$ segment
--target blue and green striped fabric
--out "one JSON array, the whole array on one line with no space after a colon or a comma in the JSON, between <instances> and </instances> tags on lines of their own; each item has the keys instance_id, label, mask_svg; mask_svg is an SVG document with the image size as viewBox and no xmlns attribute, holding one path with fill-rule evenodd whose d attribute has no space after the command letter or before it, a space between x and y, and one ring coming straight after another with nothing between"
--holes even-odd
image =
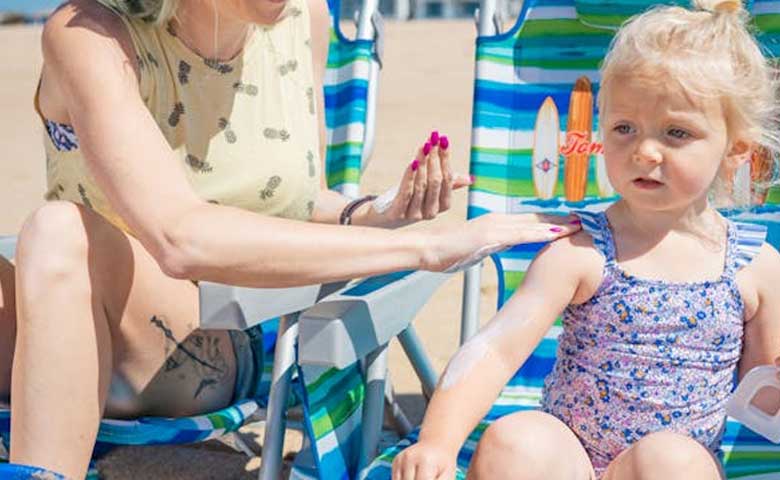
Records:
<instances>
[{"instance_id":1,"label":"blue and green striped fabric","mask_svg":"<svg viewBox=\"0 0 780 480\"><path fill-rule=\"evenodd\" d=\"M594 110L599 84L599 67L617 27L629 17L657 3L643 0L527 0L516 26L504 34L478 38L472 128L471 172L477 178L470 191L468 216L472 218L490 212L512 213L545 212L567 213L572 210L601 211L615 200L607 185L599 182L598 118ZM561 326L557 321L531 356L505 387L489 412L464 445L458 457L458 479L464 477L479 438L492 421L511 412L539 407L543 379L552 370ZM724 437L725 466L728 478L780 479L780 445L774 445L729 419ZM518 246L494 256L499 278L498 308L509 298L520 283L529 264L544 244ZM769 56L777 57L780 53L780 1L756 0L749 4L759 39ZM729 212L736 220L762 223L769 227L769 241L776 246L780 245L780 210L775 203L780 196L777 191L771 191L767 203L747 211ZM370 480L389 479L392 460L404 448L416 440L416 433L383 453L373 463L367 475ZM557 135L558 146L550 156L534 156L536 138L543 142ZM560 164L559 173L546 183L534 180L534 168L550 173L554 163ZM576 154L579 147L584 153L570 171L577 173L576 178L566 178L566 166L579 159L563 153ZM582 112L590 107L593 119L584 118ZM537 126L542 123L547 130L554 123L552 135ZM550 115L552 101L557 108L556 115ZM546 106L547 124L541 111ZM566 133L580 132L568 139ZM568 118L573 111L578 118ZM579 85L574 96L575 82Z\"/></svg>"},{"instance_id":2,"label":"blue and green striped fabric","mask_svg":"<svg viewBox=\"0 0 780 480\"><path fill-rule=\"evenodd\" d=\"M330 33L331 37L324 84L327 138L326 173L329 188L334 189L349 197L359 197L359 186L366 136L366 124L368 120L368 99L371 65L376 55L376 46L373 40L349 40L342 34L338 24L339 0L329 0L329 4L334 20Z\"/></svg>"}]
</instances>

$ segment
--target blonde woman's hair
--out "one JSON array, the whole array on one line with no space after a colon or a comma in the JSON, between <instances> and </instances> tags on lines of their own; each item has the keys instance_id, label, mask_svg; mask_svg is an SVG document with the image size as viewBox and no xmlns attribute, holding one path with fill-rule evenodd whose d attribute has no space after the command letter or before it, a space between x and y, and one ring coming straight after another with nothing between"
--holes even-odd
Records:
<instances>
[{"instance_id":1,"label":"blonde woman's hair","mask_svg":"<svg viewBox=\"0 0 780 480\"><path fill-rule=\"evenodd\" d=\"M660 84L676 83L687 92L705 98L719 98L723 106L730 138L737 136L769 151L774 160L780 152L778 89L778 75L774 63L766 58L748 27L749 17L740 0L693 0L693 9L674 6L656 7L627 21L617 33L601 68L601 90L607 92L610 84L616 77L640 75L643 80ZM600 112L604 110L605 95L599 95L598 103Z\"/></svg>"},{"instance_id":2,"label":"blonde woman's hair","mask_svg":"<svg viewBox=\"0 0 780 480\"><path fill-rule=\"evenodd\" d=\"M147 22L158 25L162 25L172 18L180 1L178 0L95 0L99 3L123 15L141 19Z\"/></svg>"}]
</instances>

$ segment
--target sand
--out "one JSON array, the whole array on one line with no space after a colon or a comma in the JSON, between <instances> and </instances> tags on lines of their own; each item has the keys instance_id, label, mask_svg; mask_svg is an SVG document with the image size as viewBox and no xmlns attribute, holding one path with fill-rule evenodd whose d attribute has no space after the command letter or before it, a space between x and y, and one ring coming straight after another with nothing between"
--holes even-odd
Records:
<instances>
[{"instance_id":1,"label":"sand","mask_svg":"<svg viewBox=\"0 0 780 480\"><path fill-rule=\"evenodd\" d=\"M377 138L373 156L363 178L363 191L381 193L397 183L403 170L433 128L451 138L454 170L467 173L470 130L475 28L472 21L419 21L404 23L388 21L378 103ZM17 233L26 217L42 203L45 181L41 123L31 105L41 65L40 26L10 26L0 28L0 119L0 235ZM258 463L213 441L194 446L120 447L100 462L107 479L193 479L256 478ZM462 274L448 280L415 319L414 324L428 351L434 366L440 373L457 347L460 321ZM399 400L415 424L421 421L424 405L417 379L397 342L392 342L390 352L390 374ZM483 321L494 312L497 282L492 264L483 269L481 316ZM452 210L434 222L442 224L458 224L466 217L466 192L456 192ZM259 450L262 427L245 428L245 437ZM288 435L284 450L291 452L300 447L300 434L293 432Z\"/></svg>"}]
</instances>

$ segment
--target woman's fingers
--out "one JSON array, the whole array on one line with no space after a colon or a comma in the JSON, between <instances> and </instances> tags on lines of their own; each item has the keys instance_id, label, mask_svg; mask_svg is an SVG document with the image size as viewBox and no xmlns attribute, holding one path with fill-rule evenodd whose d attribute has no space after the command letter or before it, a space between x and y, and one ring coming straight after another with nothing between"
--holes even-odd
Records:
<instances>
[{"instance_id":1,"label":"woman's fingers","mask_svg":"<svg viewBox=\"0 0 780 480\"><path fill-rule=\"evenodd\" d=\"M430 153L427 157L427 171L428 175L426 192L422 209L423 218L428 219L434 219L440 210L440 197L443 175L441 165L439 144L440 140L438 132L435 131L431 133L428 143L425 144L430 146Z\"/></svg>"},{"instance_id":2,"label":"woman's fingers","mask_svg":"<svg viewBox=\"0 0 780 480\"><path fill-rule=\"evenodd\" d=\"M417 221L422 219L422 207L427 185L427 158L430 153L431 147L427 142L418 152L417 159L419 163L414 182L414 191L405 213L405 219Z\"/></svg>"},{"instance_id":3,"label":"woman's fingers","mask_svg":"<svg viewBox=\"0 0 780 480\"><path fill-rule=\"evenodd\" d=\"M451 196L453 188L453 181L454 177L450 165L450 158L449 141L447 136L441 136L439 140L438 150L442 175L442 183L439 200L439 207L441 212L449 210L451 207Z\"/></svg>"},{"instance_id":4,"label":"woman's fingers","mask_svg":"<svg viewBox=\"0 0 780 480\"><path fill-rule=\"evenodd\" d=\"M404 174L399 185L398 192L393 200L390 208L395 218L404 218L409 204L411 201L415 187L415 181L420 161L416 158L414 158L404 171Z\"/></svg>"}]
</instances>

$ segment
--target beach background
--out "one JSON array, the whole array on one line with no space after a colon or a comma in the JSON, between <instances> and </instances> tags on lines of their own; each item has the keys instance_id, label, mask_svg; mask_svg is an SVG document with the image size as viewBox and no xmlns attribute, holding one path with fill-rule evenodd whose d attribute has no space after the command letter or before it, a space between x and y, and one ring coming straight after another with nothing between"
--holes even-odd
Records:
<instances>
[{"instance_id":1,"label":"beach background","mask_svg":"<svg viewBox=\"0 0 780 480\"><path fill-rule=\"evenodd\" d=\"M472 20L416 20L408 22L386 21L384 63L379 87L376 142L372 159L363 176L363 190L367 193L380 193L397 184L405 167L433 129L451 138L453 168L458 172L467 173L470 134L471 106L476 29ZM0 27L0 143L3 153L0 157L0 235L17 234L26 216L43 203L45 179L41 123L33 109L33 97L41 66L40 25L13 25ZM111 452L99 465L106 479L255 479L260 464L213 441L202 444L188 446L122 447ZM462 274L457 274L444 284L413 321L437 371L441 372L457 347L460 323ZM421 422L424 406L418 380L396 341L390 348L390 376L400 401L413 423ZM486 262L483 270L481 315L483 322L495 312L497 282L492 262ZM456 192L452 210L434 222L441 224L458 224L466 218L466 191ZM263 426L255 425L244 429L245 438L259 450ZM287 437L284 451L293 452L300 448L301 435L292 431ZM27 0L2 0L0 10L12 10L13 6L30 6ZM35 9L25 8L25 12L37 12L59 2L37 2Z\"/></svg>"}]
</instances>

